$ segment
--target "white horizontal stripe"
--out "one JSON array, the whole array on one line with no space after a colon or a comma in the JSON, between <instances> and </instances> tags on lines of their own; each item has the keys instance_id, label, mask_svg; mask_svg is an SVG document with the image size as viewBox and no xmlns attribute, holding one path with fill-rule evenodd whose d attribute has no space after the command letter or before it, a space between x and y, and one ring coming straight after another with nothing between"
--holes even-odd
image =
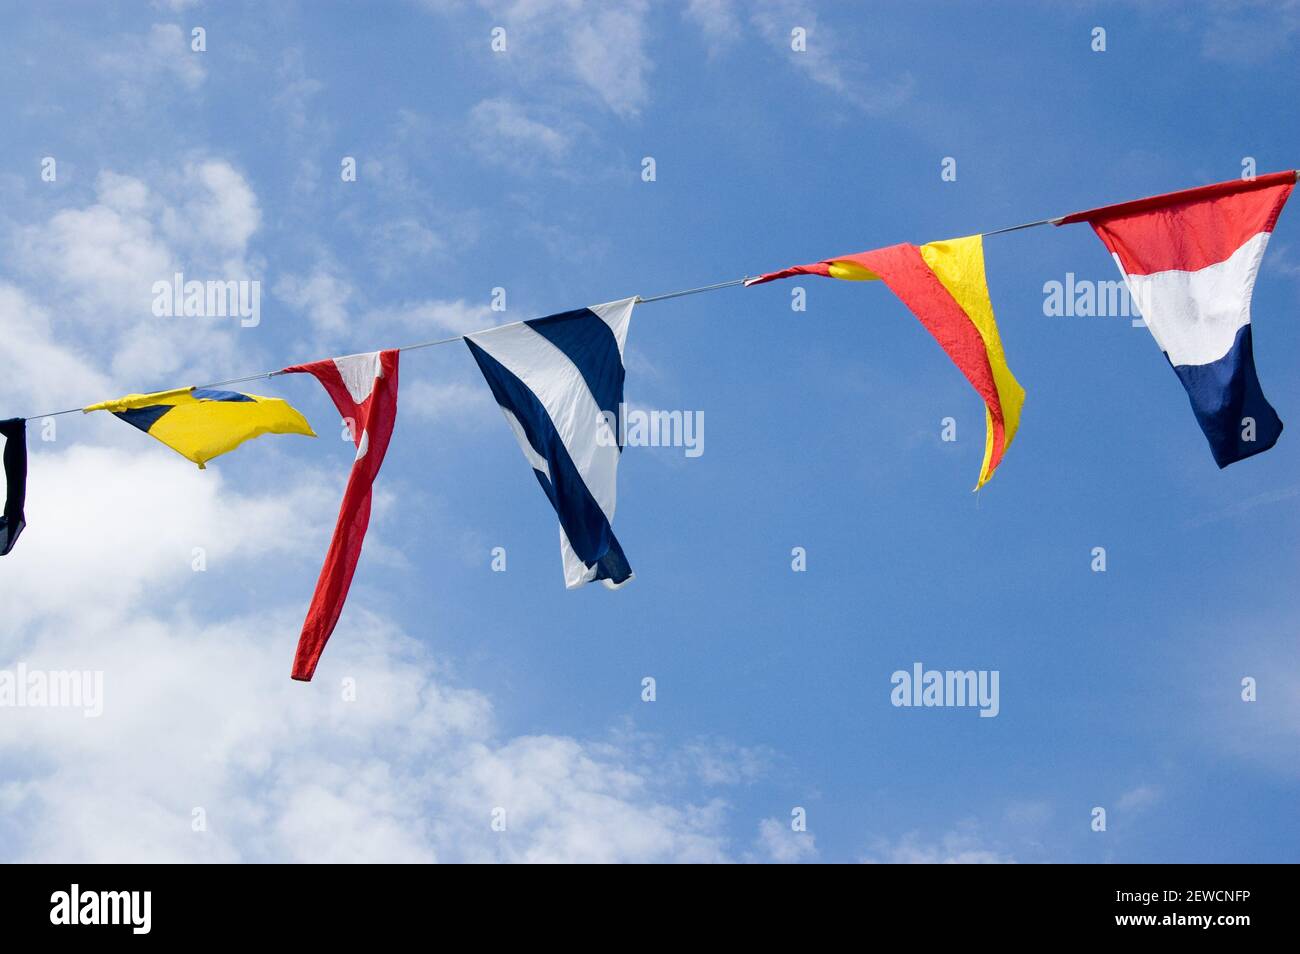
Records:
<instances>
[{"instance_id":1,"label":"white horizontal stripe","mask_svg":"<svg viewBox=\"0 0 1300 954\"><path fill-rule=\"evenodd\" d=\"M1250 303L1255 279L1270 233L1260 232L1245 243L1226 260L1195 271L1170 270L1146 275L1125 275L1130 294L1156 341L1175 366L1208 364L1223 357L1230 349L1240 329L1250 321Z\"/></svg>"},{"instance_id":2,"label":"white horizontal stripe","mask_svg":"<svg viewBox=\"0 0 1300 954\"><path fill-rule=\"evenodd\" d=\"M578 369L564 353L525 323L492 329L467 336L523 382L544 406L583 481L612 526L616 500L616 476L620 454L616 439Z\"/></svg>"}]
</instances>

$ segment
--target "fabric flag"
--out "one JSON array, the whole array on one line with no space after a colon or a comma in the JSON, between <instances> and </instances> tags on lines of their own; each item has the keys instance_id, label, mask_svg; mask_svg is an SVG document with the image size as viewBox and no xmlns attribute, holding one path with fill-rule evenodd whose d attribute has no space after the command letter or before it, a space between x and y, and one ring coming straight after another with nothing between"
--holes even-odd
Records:
<instances>
[{"instance_id":1,"label":"fabric flag","mask_svg":"<svg viewBox=\"0 0 1300 954\"><path fill-rule=\"evenodd\" d=\"M987 286L981 234L919 246L905 244L796 266L748 280L747 286L799 275L814 275L851 280L883 280L932 335L985 402L986 411L986 447L976 490L992 477L1017 432L1025 394L1006 362Z\"/></svg>"},{"instance_id":2,"label":"fabric flag","mask_svg":"<svg viewBox=\"0 0 1300 954\"><path fill-rule=\"evenodd\" d=\"M615 511L617 470L622 450L624 381L624 348L635 297L504 326L465 336L465 340L559 519L561 552L567 589L597 580L612 590L632 579L633 574L612 528Z\"/></svg>"},{"instance_id":3,"label":"fabric flag","mask_svg":"<svg viewBox=\"0 0 1300 954\"><path fill-rule=\"evenodd\" d=\"M134 394L88 406L82 412L106 410L155 438L204 469L207 461L234 449L247 440L269 433L316 436L305 418L285 400L235 392L191 387L147 394Z\"/></svg>"},{"instance_id":4,"label":"fabric flag","mask_svg":"<svg viewBox=\"0 0 1300 954\"><path fill-rule=\"evenodd\" d=\"M1254 282L1271 233L1298 175L1289 171L1240 181L1236 180L1142 199L1070 215L1055 223L1061 225L1087 221L1112 255L1148 328L1186 389L1193 410L1219 468L1270 449L1279 438L1283 424L1262 393L1254 365L1250 310Z\"/></svg>"},{"instance_id":5,"label":"fabric flag","mask_svg":"<svg viewBox=\"0 0 1300 954\"><path fill-rule=\"evenodd\" d=\"M311 373L321 382L349 427L357 451L343 498L335 529L300 636L292 671L292 679L309 681L340 616L358 562L371 513L372 486L382 464L393 431L397 408L399 351L389 350L337 358L284 368L284 373Z\"/></svg>"},{"instance_id":6,"label":"fabric flag","mask_svg":"<svg viewBox=\"0 0 1300 954\"><path fill-rule=\"evenodd\" d=\"M0 518L0 556L9 554L26 525L24 513L27 469L27 453L25 435L25 418L16 418L0 422L0 435L5 438L3 457L6 486L6 494L3 514Z\"/></svg>"}]
</instances>

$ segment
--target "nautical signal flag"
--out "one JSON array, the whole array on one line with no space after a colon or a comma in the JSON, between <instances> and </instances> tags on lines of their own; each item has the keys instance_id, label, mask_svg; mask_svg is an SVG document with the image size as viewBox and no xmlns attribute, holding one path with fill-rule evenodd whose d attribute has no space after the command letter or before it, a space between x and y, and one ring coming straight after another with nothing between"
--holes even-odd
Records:
<instances>
[{"instance_id":1,"label":"nautical signal flag","mask_svg":"<svg viewBox=\"0 0 1300 954\"><path fill-rule=\"evenodd\" d=\"M975 235L921 246L906 244L839 257L770 273L746 281L747 286L804 274L851 280L882 280L921 322L983 399L986 410L986 447L976 490L992 477L1017 433L1025 393L1008 367L987 288L981 235Z\"/></svg>"},{"instance_id":2,"label":"nautical signal flag","mask_svg":"<svg viewBox=\"0 0 1300 954\"><path fill-rule=\"evenodd\" d=\"M1063 217L1056 225L1088 222L1113 256L1144 321L1185 388L1197 420L1220 468L1272 448L1284 426L1261 391L1254 362L1250 307L1254 283L1269 237L1298 177L1294 170L1245 180L1236 180L1122 203Z\"/></svg>"},{"instance_id":3,"label":"nautical signal flag","mask_svg":"<svg viewBox=\"0 0 1300 954\"><path fill-rule=\"evenodd\" d=\"M623 300L507 325L468 335L464 338L534 473L559 518L561 551L566 587L572 589L597 579L612 590L631 580L634 576L612 528L615 511L618 465L620 461L625 371L623 353L635 298Z\"/></svg>"},{"instance_id":4,"label":"nautical signal flag","mask_svg":"<svg viewBox=\"0 0 1300 954\"><path fill-rule=\"evenodd\" d=\"M236 392L192 387L145 394L134 394L84 407L83 413L105 409L160 441L204 469L207 461L234 449L247 440L269 433L316 436L305 418L284 400Z\"/></svg>"},{"instance_id":5,"label":"nautical signal flag","mask_svg":"<svg viewBox=\"0 0 1300 954\"><path fill-rule=\"evenodd\" d=\"M373 483L381 467L395 423L397 407L399 351L389 350L324 360L285 368L283 373L311 373L322 384L349 427L350 435L357 449L333 535L300 636L291 673L293 679L309 681L340 616L360 556L371 512Z\"/></svg>"},{"instance_id":6,"label":"nautical signal flag","mask_svg":"<svg viewBox=\"0 0 1300 954\"><path fill-rule=\"evenodd\" d=\"M16 418L0 422L0 434L5 440L3 463L5 474L6 493L3 513L0 517L0 555L8 555L26 525L24 513L27 469L27 456L25 426L25 418Z\"/></svg>"}]
</instances>

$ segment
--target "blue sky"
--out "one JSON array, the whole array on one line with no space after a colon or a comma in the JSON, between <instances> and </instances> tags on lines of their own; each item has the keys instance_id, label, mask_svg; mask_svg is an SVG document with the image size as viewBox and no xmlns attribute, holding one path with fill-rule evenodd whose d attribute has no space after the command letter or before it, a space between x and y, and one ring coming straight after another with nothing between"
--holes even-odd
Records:
<instances>
[{"instance_id":1,"label":"blue sky","mask_svg":"<svg viewBox=\"0 0 1300 954\"><path fill-rule=\"evenodd\" d=\"M289 662L352 458L323 391L305 376L246 387L292 400L322 436L262 438L199 472L115 420L63 417L51 442L34 433L28 533L0 568L0 593L23 608L0 626L0 665L104 671L104 715L8 709L0 718L0 856L10 860L986 860L1104 862L1296 861L1300 672L1296 659L1297 443L1289 430L1272 451L1219 472L1159 348L1126 318L1045 316L1045 282L1118 278L1097 239L1082 225L988 238L988 281L1010 365L1028 393L1020 432L993 482L972 495L983 449L983 405L914 318L881 285L806 280L807 312L790 310L791 282L638 306L627 345L629 402L704 413L704 454L630 447L622 460L616 530L638 578L622 591L564 591L553 516L462 344L403 355L398 425L380 478L377 510L350 601L311 685L289 683ZM645 296L904 241L937 240L1240 175L1245 156L1266 173L1300 165L1293 92L1300 6L1287 4L878 4L562 2L448 3L99 5L9 12L1 41L0 324L6 333L3 415L27 414L451 334L638 294ZM1300 230L1285 211L1261 269L1253 306L1257 366L1265 391L1285 422L1300 415L1300 384L1286 363L1300 345ZM148 289L180 268L190 277L261 281L261 324L153 317ZM913 666L1000 671L1000 713L892 707L890 674ZM791 548L807 548L807 572L791 572ZM1258 679L1258 702L1240 700L1244 676ZM793 807L807 810L808 832L789 830ZM807 52L790 50L792 28L807 29ZM356 158L357 182L340 180L342 158ZM958 441L940 441L943 418L956 419ZM1107 831L1089 829L1095 806L1107 809ZM493 27L506 28L507 51L491 51Z\"/></svg>"}]
</instances>

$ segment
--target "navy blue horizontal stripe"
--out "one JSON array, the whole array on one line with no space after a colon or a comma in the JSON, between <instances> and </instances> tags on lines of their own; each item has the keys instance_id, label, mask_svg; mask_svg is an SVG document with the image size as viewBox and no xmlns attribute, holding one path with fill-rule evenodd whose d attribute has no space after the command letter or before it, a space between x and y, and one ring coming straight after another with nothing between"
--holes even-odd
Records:
<instances>
[{"instance_id":1,"label":"navy blue horizontal stripe","mask_svg":"<svg viewBox=\"0 0 1300 954\"><path fill-rule=\"evenodd\" d=\"M1173 366L1186 389L1195 415L1209 443L1219 468L1271 449L1277 441L1284 427L1275 410L1263 395L1254 365L1251 326L1248 322L1239 330L1232 346L1224 357L1208 364ZM1243 440L1244 418L1252 418L1254 422L1254 441Z\"/></svg>"}]
</instances>

